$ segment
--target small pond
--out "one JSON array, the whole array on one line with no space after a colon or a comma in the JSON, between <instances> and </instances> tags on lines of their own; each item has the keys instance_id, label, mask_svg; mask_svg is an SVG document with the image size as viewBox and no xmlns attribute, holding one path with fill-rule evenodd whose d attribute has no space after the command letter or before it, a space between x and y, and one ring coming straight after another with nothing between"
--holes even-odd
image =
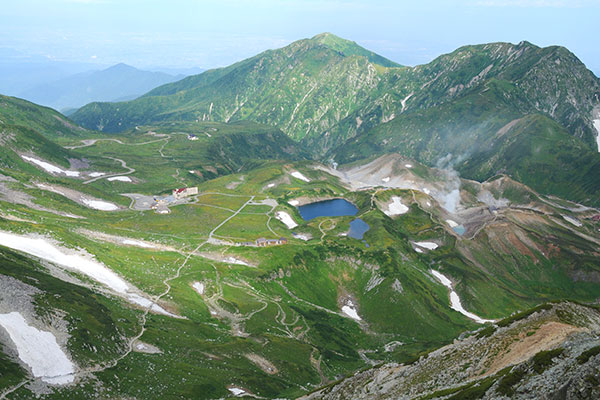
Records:
<instances>
[{"instance_id":1,"label":"small pond","mask_svg":"<svg viewBox=\"0 0 600 400\"><path fill-rule=\"evenodd\" d=\"M348 201L344 199L333 199L329 200L321 201L308 204L298 207L300 214L305 221L308 221L318 217L329 216L329 217L344 216L349 216L356 215L358 211L358 208Z\"/></svg>"},{"instance_id":2,"label":"small pond","mask_svg":"<svg viewBox=\"0 0 600 400\"><path fill-rule=\"evenodd\" d=\"M347 235L353 238L361 240L366 232L370 229L369 225L361 219L359 218L358 218L350 222L350 229Z\"/></svg>"},{"instance_id":3,"label":"small pond","mask_svg":"<svg viewBox=\"0 0 600 400\"><path fill-rule=\"evenodd\" d=\"M452 228L456 233L462 236L466 231L466 227L465 229L464 225L459 225Z\"/></svg>"}]
</instances>

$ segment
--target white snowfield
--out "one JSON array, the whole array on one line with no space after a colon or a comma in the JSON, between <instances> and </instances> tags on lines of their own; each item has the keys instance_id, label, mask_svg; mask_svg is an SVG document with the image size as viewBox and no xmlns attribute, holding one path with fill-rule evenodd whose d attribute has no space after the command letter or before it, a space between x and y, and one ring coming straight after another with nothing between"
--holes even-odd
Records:
<instances>
[{"instance_id":1,"label":"white snowfield","mask_svg":"<svg viewBox=\"0 0 600 400\"><path fill-rule=\"evenodd\" d=\"M246 394L246 391L237 387L231 387L227 389L235 396L240 396Z\"/></svg>"},{"instance_id":2,"label":"white snowfield","mask_svg":"<svg viewBox=\"0 0 600 400\"><path fill-rule=\"evenodd\" d=\"M128 182L132 182L132 180L130 177L126 176L117 176L113 177L107 178L108 181L115 181Z\"/></svg>"},{"instance_id":3,"label":"white snowfield","mask_svg":"<svg viewBox=\"0 0 600 400\"><path fill-rule=\"evenodd\" d=\"M413 167L412 164L405 164L405 168L409 168L409 169Z\"/></svg>"},{"instance_id":4,"label":"white snowfield","mask_svg":"<svg viewBox=\"0 0 600 400\"><path fill-rule=\"evenodd\" d=\"M450 219L447 219L446 222L451 228L457 227L458 225L459 224L454 221Z\"/></svg>"},{"instance_id":5,"label":"white snowfield","mask_svg":"<svg viewBox=\"0 0 600 400\"><path fill-rule=\"evenodd\" d=\"M203 295L204 293L205 288L203 283L199 282L194 282L192 286L198 293L198 294Z\"/></svg>"},{"instance_id":6,"label":"white snowfield","mask_svg":"<svg viewBox=\"0 0 600 400\"><path fill-rule=\"evenodd\" d=\"M136 289L114 272L96 260L88 254L80 252L78 254L68 249L59 247L45 238L39 237L37 238L20 235L9 232L0 231L0 245L8 247L12 249L17 250L78 272L105 286L119 294L132 303L148 308L156 312L164 315L177 317L177 316L165 310L150 300L134 292Z\"/></svg>"},{"instance_id":7,"label":"white snowfield","mask_svg":"<svg viewBox=\"0 0 600 400\"><path fill-rule=\"evenodd\" d=\"M451 281L445 276L439 272L434 270L430 270L431 273L445 286L450 290L450 294L451 308L456 311L475 321L476 322L481 324L489 322L496 322L493 320L483 319L476 315L472 313L465 310L462 305L459 297L457 293L453 290Z\"/></svg>"},{"instance_id":8,"label":"white snowfield","mask_svg":"<svg viewBox=\"0 0 600 400\"><path fill-rule=\"evenodd\" d=\"M385 214L389 216L400 215L405 213L410 209L405 205L403 204L400 197L394 196L392 198L392 202L388 205L388 209L384 211Z\"/></svg>"},{"instance_id":9,"label":"white snowfield","mask_svg":"<svg viewBox=\"0 0 600 400\"><path fill-rule=\"evenodd\" d=\"M105 175L105 173L103 172L93 172L88 175L93 178L98 177Z\"/></svg>"},{"instance_id":10,"label":"white snowfield","mask_svg":"<svg viewBox=\"0 0 600 400\"><path fill-rule=\"evenodd\" d=\"M128 245L135 246L143 248L156 248L156 246L149 243L144 242L137 240L130 239L126 239L122 241L123 244Z\"/></svg>"},{"instance_id":11,"label":"white snowfield","mask_svg":"<svg viewBox=\"0 0 600 400\"><path fill-rule=\"evenodd\" d=\"M86 198L82 198L81 200L84 204L90 208L97 209L95 210L109 211L113 211L118 210L118 206L115 205L115 204L99 200L95 200Z\"/></svg>"},{"instance_id":12,"label":"white snowfield","mask_svg":"<svg viewBox=\"0 0 600 400\"><path fill-rule=\"evenodd\" d=\"M296 234L294 237L301 240L306 241L310 240L311 238L312 237L307 234L299 233L300 234Z\"/></svg>"},{"instance_id":13,"label":"white snowfield","mask_svg":"<svg viewBox=\"0 0 600 400\"><path fill-rule=\"evenodd\" d=\"M291 200L287 202L289 203L288 204L292 205L293 206L297 206L299 205L299 201L297 200Z\"/></svg>"},{"instance_id":14,"label":"white snowfield","mask_svg":"<svg viewBox=\"0 0 600 400\"><path fill-rule=\"evenodd\" d=\"M429 250L433 250L439 247L438 244L437 244L433 242L415 242L416 245L420 247L425 248Z\"/></svg>"},{"instance_id":15,"label":"white snowfield","mask_svg":"<svg viewBox=\"0 0 600 400\"><path fill-rule=\"evenodd\" d=\"M277 211L275 217L286 225L288 229L292 229L298 226L298 225L288 213L284 211Z\"/></svg>"},{"instance_id":16,"label":"white snowfield","mask_svg":"<svg viewBox=\"0 0 600 400\"><path fill-rule=\"evenodd\" d=\"M598 152L600 152L600 119L595 119L594 121L593 119L593 124L597 132L597 134L596 139L598 148Z\"/></svg>"},{"instance_id":17,"label":"white snowfield","mask_svg":"<svg viewBox=\"0 0 600 400\"><path fill-rule=\"evenodd\" d=\"M362 320L360 316L358 314L354 305L352 301L348 301L347 304L342 307L342 312L351 318L356 320L358 321Z\"/></svg>"},{"instance_id":18,"label":"white snowfield","mask_svg":"<svg viewBox=\"0 0 600 400\"><path fill-rule=\"evenodd\" d=\"M51 333L46 331L42 331L28 324L20 313L15 312L4 314L0 314L0 324L6 331L17 348L18 358L30 368L34 377L38 378L47 383L55 385L61 385L73 382L75 369L73 364L66 355L58 344L55 336Z\"/></svg>"},{"instance_id":19,"label":"white snowfield","mask_svg":"<svg viewBox=\"0 0 600 400\"><path fill-rule=\"evenodd\" d=\"M309 179L304 175L300 172L296 171L292 171L294 172L291 172L291 175L296 178L306 182L310 182L310 179Z\"/></svg>"},{"instance_id":20,"label":"white snowfield","mask_svg":"<svg viewBox=\"0 0 600 400\"><path fill-rule=\"evenodd\" d=\"M578 220L572 217L564 215L562 215L563 219L564 219L568 222L578 227L580 227L584 225Z\"/></svg>"},{"instance_id":21,"label":"white snowfield","mask_svg":"<svg viewBox=\"0 0 600 400\"><path fill-rule=\"evenodd\" d=\"M224 258L222 262L226 263L239 265L250 266L250 264L249 264L244 261L231 256Z\"/></svg>"},{"instance_id":22,"label":"white snowfield","mask_svg":"<svg viewBox=\"0 0 600 400\"><path fill-rule=\"evenodd\" d=\"M35 158L22 155L21 157L25 160L30 162L40 167L46 171L52 174L63 174L70 177L77 177L81 174L77 171L72 171L64 170L54 165L44 161Z\"/></svg>"}]
</instances>

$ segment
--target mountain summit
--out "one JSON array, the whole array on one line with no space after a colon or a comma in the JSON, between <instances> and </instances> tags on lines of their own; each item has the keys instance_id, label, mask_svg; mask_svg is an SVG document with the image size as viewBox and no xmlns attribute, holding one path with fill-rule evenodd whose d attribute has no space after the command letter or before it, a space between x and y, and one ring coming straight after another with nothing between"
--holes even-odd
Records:
<instances>
[{"instance_id":1,"label":"mountain summit","mask_svg":"<svg viewBox=\"0 0 600 400\"><path fill-rule=\"evenodd\" d=\"M362 47L355 42L341 38L331 33L326 32L317 35L310 39L331 49L339 52L345 56L353 56L351 55L366 57L371 63L386 67L400 67L400 65Z\"/></svg>"}]
</instances>

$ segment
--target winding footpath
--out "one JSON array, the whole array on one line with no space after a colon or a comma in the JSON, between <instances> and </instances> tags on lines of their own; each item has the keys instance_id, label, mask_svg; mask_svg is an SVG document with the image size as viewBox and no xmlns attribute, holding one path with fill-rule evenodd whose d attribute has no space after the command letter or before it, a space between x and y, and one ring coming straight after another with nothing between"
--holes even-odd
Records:
<instances>
[{"instance_id":1,"label":"winding footpath","mask_svg":"<svg viewBox=\"0 0 600 400\"><path fill-rule=\"evenodd\" d=\"M201 247L207 244L217 230L241 212L249 204L254 200L255 196L251 196L249 200L244 203L239 209L229 216L218 225L209 233L209 238L196 246L191 252L187 253L184 260L177 269L175 274L169 277L165 278L162 282L166 287L162 293L154 297L149 305L145 308L140 320L140 332L134 336L127 339L127 350L118 357L109 362L86 368L81 369L75 373L75 376L82 377L97 373L116 366L119 362L131 354L134 350L134 343L141 338L146 330L147 317L153 305L157 304L159 300L169 294L172 288L169 282L179 278L183 269L187 264L191 257L195 255ZM0 400L4 399L10 394L27 384L34 381L34 379L29 378L22 381L18 384L9 388L0 394Z\"/></svg>"},{"instance_id":2,"label":"winding footpath","mask_svg":"<svg viewBox=\"0 0 600 400\"><path fill-rule=\"evenodd\" d=\"M129 171L122 173L117 173L104 175L97 177L91 179L83 182L83 184L88 184L96 181L102 179L104 179L117 176L123 176L131 174L135 172L136 171L135 169L128 166L124 160L116 158L105 156L104 158L110 159L119 162L123 168L127 169Z\"/></svg>"}]
</instances>

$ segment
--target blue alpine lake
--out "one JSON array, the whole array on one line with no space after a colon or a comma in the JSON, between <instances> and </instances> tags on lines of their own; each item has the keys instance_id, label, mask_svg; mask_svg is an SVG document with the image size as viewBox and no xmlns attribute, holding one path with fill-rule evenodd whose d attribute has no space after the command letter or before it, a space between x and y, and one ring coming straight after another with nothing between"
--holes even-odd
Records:
<instances>
[{"instance_id":1,"label":"blue alpine lake","mask_svg":"<svg viewBox=\"0 0 600 400\"><path fill-rule=\"evenodd\" d=\"M466 232L466 228L462 225L455 226L457 227L452 228L456 233L462 236Z\"/></svg>"},{"instance_id":2,"label":"blue alpine lake","mask_svg":"<svg viewBox=\"0 0 600 400\"><path fill-rule=\"evenodd\" d=\"M357 214L358 208L347 200L343 199L333 199L308 204L298 207L301 217L307 221L319 217L353 216ZM347 236L360 240L362 240L365 233L370 229L369 225L360 218L357 218L350 222L350 229ZM369 247L368 243L363 240L366 247Z\"/></svg>"},{"instance_id":3,"label":"blue alpine lake","mask_svg":"<svg viewBox=\"0 0 600 400\"><path fill-rule=\"evenodd\" d=\"M369 225L361 219L359 218L358 218L350 222L350 229L347 235L353 238L361 240L366 232L370 229Z\"/></svg>"},{"instance_id":4,"label":"blue alpine lake","mask_svg":"<svg viewBox=\"0 0 600 400\"><path fill-rule=\"evenodd\" d=\"M328 200L316 202L304 205L298 207L301 217L306 221L319 217L327 216L331 217L342 216L349 216L356 215L359 209L351 203L344 199L331 199L333 200Z\"/></svg>"}]
</instances>

